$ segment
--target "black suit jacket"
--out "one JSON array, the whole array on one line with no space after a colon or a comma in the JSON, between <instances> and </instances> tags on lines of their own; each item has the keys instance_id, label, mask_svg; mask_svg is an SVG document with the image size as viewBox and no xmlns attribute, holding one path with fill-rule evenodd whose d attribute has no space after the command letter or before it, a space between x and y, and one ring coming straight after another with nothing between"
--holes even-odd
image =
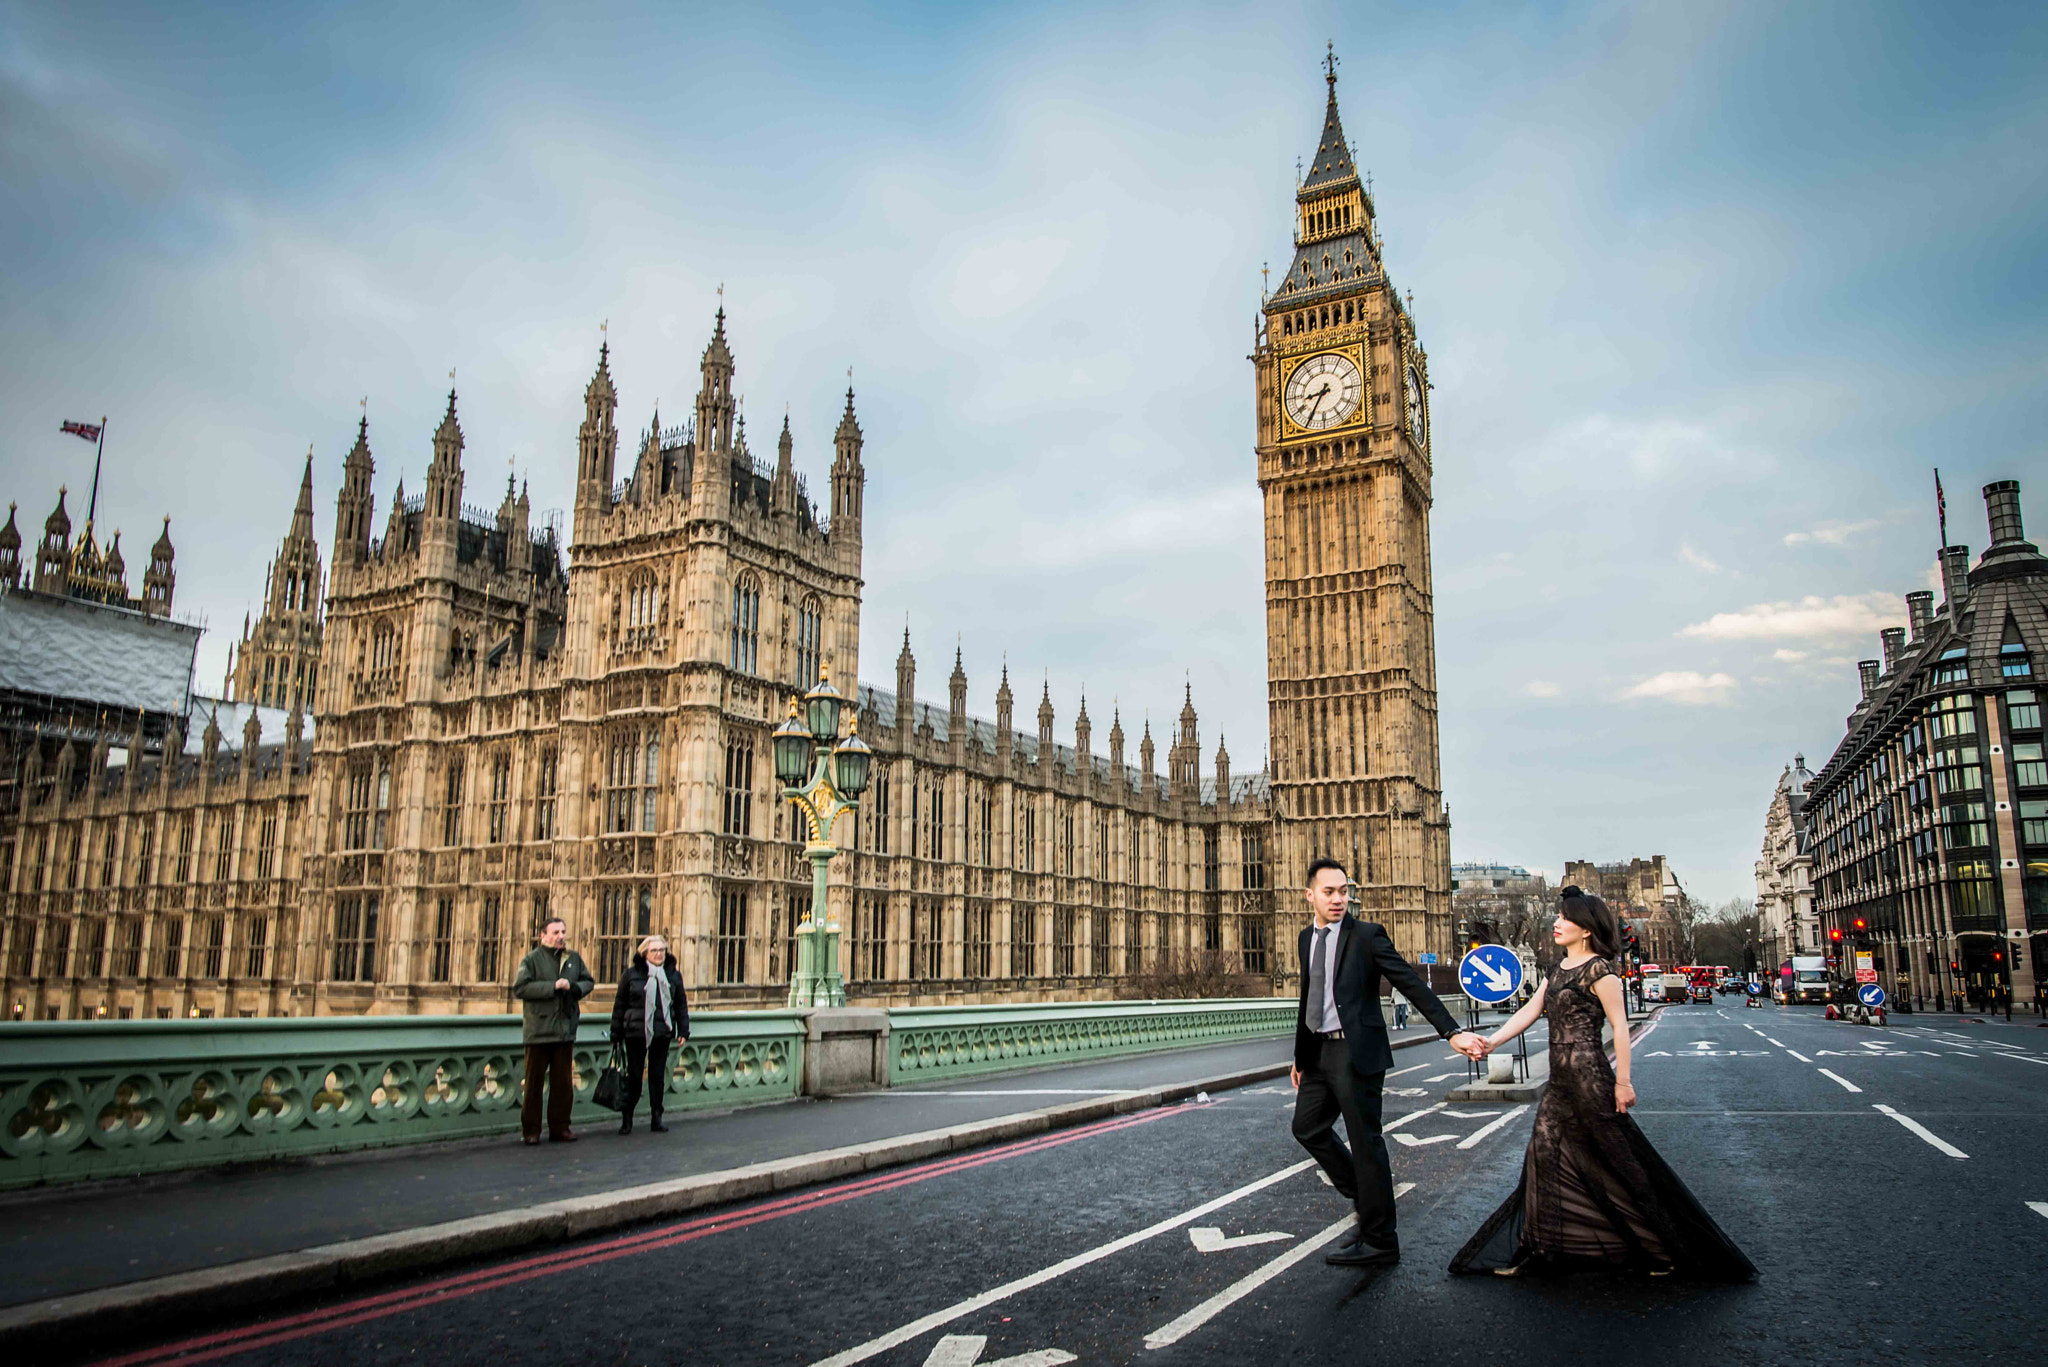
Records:
<instances>
[{"instance_id":1,"label":"black suit jacket","mask_svg":"<svg viewBox=\"0 0 2048 1367\"><path fill-rule=\"evenodd\" d=\"M1382 1072L1391 1067L1392 1054L1379 1004L1382 977L1405 996L1446 1039L1462 1030L1446 1007L1423 982L1418 972L1399 955L1381 925L1347 916L1339 921L1333 993L1354 1072L1365 1074ZM1306 1071L1318 1061L1321 1039L1307 1028L1305 1016L1313 926L1302 929L1297 946L1301 975L1295 1046L1296 1067Z\"/></svg>"}]
</instances>

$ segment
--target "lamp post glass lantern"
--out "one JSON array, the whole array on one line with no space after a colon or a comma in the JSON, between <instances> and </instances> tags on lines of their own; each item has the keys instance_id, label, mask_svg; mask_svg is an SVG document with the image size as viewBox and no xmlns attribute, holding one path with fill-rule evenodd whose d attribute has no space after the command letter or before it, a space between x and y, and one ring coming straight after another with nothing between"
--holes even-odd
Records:
<instances>
[{"instance_id":1,"label":"lamp post glass lantern","mask_svg":"<svg viewBox=\"0 0 2048 1367\"><path fill-rule=\"evenodd\" d=\"M797 962L791 974L790 1007L842 1007L846 1001L844 981L838 966L839 925L829 920L827 905L827 873L830 859L838 852L829 839L837 816L856 810L869 779L873 751L851 731L842 741L837 733L844 700L822 675L818 684L800 701L792 696L786 721L772 735L775 771L785 797L802 813L807 831L805 854L813 866L811 909L796 930Z\"/></svg>"}]
</instances>

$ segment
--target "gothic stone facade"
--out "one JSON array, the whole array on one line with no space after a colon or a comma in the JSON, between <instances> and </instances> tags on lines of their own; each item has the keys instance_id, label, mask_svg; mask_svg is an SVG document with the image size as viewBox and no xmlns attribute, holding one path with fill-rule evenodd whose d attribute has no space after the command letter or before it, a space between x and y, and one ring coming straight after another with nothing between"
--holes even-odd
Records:
<instances>
[{"instance_id":1,"label":"gothic stone facade","mask_svg":"<svg viewBox=\"0 0 2048 1367\"><path fill-rule=\"evenodd\" d=\"M1299 186L1292 265L1265 303L1255 351L1258 477L1264 500L1271 763L1277 863L1294 871L1325 851L1347 861L1366 916L1385 924L1404 953L1451 951L1449 819L1441 788L1428 513L1432 502L1427 360L1411 315L1388 278L1370 195L1360 181L1339 117L1332 71L1323 132L1309 173Z\"/></svg>"}]
</instances>

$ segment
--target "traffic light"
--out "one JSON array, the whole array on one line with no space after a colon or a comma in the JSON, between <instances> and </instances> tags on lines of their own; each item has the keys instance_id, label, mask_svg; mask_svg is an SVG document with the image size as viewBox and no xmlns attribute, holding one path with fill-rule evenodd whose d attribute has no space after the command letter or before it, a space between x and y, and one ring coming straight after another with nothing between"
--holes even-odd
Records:
<instances>
[{"instance_id":1,"label":"traffic light","mask_svg":"<svg viewBox=\"0 0 2048 1367\"><path fill-rule=\"evenodd\" d=\"M1843 937L1843 933L1840 927L1830 927L1829 934L1830 942L1835 945L1839 945L1842 941Z\"/></svg>"}]
</instances>

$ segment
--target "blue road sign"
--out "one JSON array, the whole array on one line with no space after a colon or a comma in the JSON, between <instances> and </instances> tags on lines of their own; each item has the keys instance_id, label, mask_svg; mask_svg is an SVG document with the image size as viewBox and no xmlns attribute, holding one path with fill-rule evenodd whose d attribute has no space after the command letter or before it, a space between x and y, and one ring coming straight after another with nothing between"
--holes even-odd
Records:
<instances>
[{"instance_id":1,"label":"blue road sign","mask_svg":"<svg viewBox=\"0 0 2048 1367\"><path fill-rule=\"evenodd\" d=\"M1424 952L1419 954L1418 958L1418 962L1423 965L1435 965L1438 961L1438 956L1432 952Z\"/></svg>"},{"instance_id":2,"label":"blue road sign","mask_svg":"<svg viewBox=\"0 0 2048 1367\"><path fill-rule=\"evenodd\" d=\"M1880 985L1873 983L1867 983L1860 986L1857 990L1857 998L1864 1006L1874 1008L1883 1005L1886 999L1885 993Z\"/></svg>"},{"instance_id":3,"label":"blue road sign","mask_svg":"<svg viewBox=\"0 0 2048 1367\"><path fill-rule=\"evenodd\" d=\"M1524 974L1520 960L1510 949L1499 945L1481 945L1468 952L1460 962L1458 973L1459 983L1466 995L1481 1003L1499 1003L1514 995L1522 984Z\"/></svg>"},{"instance_id":4,"label":"blue road sign","mask_svg":"<svg viewBox=\"0 0 2048 1367\"><path fill-rule=\"evenodd\" d=\"M1764 983L1753 981L1746 985L1747 992L1752 996L1761 995L1765 990Z\"/></svg>"}]
</instances>

